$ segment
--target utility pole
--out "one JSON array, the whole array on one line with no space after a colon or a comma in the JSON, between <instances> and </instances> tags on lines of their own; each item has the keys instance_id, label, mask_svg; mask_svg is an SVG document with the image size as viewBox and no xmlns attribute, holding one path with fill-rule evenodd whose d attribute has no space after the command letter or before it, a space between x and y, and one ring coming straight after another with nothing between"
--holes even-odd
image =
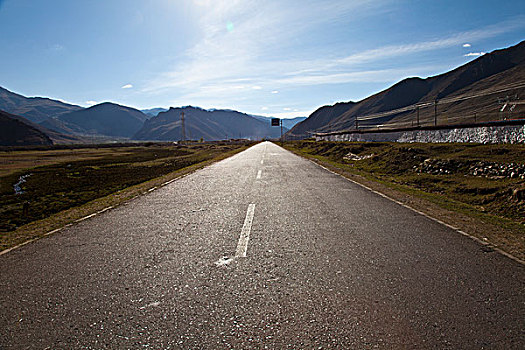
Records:
<instances>
[{"instance_id":1,"label":"utility pole","mask_svg":"<svg viewBox=\"0 0 525 350\"><path fill-rule=\"evenodd\" d=\"M280 123L281 137L281 147L283 143L283 126L282 119L280 119Z\"/></svg>"},{"instance_id":2,"label":"utility pole","mask_svg":"<svg viewBox=\"0 0 525 350\"><path fill-rule=\"evenodd\" d=\"M185 142L186 139L185 126L184 112L182 110L181 115L181 141L184 142Z\"/></svg>"},{"instance_id":3,"label":"utility pole","mask_svg":"<svg viewBox=\"0 0 525 350\"><path fill-rule=\"evenodd\" d=\"M434 103L434 125L437 126L437 100L435 100Z\"/></svg>"}]
</instances>

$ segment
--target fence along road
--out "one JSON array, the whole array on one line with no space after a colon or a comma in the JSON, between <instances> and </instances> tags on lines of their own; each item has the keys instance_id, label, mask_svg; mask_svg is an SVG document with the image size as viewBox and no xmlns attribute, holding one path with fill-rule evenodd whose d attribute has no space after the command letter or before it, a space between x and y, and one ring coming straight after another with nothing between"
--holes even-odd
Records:
<instances>
[{"instance_id":1,"label":"fence along road","mask_svg":"<svg viewBox=\"0 0 525 350\"><path fill-rule=\"evenodd\" d=\"M394 348L403 349L442 348L524 348L524 266L498 253L485 251L479 244L429 219L375 194L286 151L267 141L233 157L203 169L119 207L81 222L58 233L0 256L0 348L223 348Z\"/></svg>"}]
</instances>

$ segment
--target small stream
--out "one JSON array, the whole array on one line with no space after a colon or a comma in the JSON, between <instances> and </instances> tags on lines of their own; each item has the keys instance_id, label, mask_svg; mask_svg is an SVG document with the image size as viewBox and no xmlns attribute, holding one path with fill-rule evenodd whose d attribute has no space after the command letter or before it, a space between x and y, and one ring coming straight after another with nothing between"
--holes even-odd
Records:
<instances>
[{"instance_id":1,"label":"small stream","mask_svg":"<svg viewBox=\"0 0 525 350\"><path fill-rule=\"evenodd\" d=\"M19 195L24 193L24 192L21 187L22 184L25 183L27 178L33 174L27 174L19 177L19 181L15 184L14 185L14 190L16 195Z\"/></svg>"}]
</instances>

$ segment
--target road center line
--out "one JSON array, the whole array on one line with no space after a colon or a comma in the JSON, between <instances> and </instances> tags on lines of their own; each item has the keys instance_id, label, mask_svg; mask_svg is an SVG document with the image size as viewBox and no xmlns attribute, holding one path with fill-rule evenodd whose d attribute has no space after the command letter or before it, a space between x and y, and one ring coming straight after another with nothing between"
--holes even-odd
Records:
<instances>
[{"instance_id":1,"label":"road center line","mask_svg":"<svg viewBox=\"0 0 525 350\"><path fill-rule=\"evenodd\" d=\"M262 170L259 170L257 174L256 179L261 179L262 174Z\"/></svg>"},{"instance_id":2,"label":"road center line","mask_svg":"<svg viewBox=\"0 0 525 350\"><path fill-rule=\"evenodd\" d=\"M235 257L246 257L247 247L251 230L252 223L254 214L255 204L249 204L246 215L244 223L241 232L236 251Z\"/></svg>"}]
</instances>

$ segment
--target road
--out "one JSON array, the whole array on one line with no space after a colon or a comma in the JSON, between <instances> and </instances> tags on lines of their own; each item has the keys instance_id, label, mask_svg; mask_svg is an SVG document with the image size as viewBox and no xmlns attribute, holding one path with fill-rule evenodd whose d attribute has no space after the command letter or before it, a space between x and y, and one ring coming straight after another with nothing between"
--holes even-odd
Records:
<instances>
[{"instance_id":1,"label":"road","mask_svg":"<svg viewBox=\"0 0 525 350\"><path fill-rule=\"evenodd\" d=\"M414 212L286 151L273 143L265 142L97 216L90 218L45 238L0 256L0 349L178 349L330 349L523 349L525 345L525 317L524 266L498 253L486 250L478 243L428 218Z\"/></svg>"}]
</instances>

